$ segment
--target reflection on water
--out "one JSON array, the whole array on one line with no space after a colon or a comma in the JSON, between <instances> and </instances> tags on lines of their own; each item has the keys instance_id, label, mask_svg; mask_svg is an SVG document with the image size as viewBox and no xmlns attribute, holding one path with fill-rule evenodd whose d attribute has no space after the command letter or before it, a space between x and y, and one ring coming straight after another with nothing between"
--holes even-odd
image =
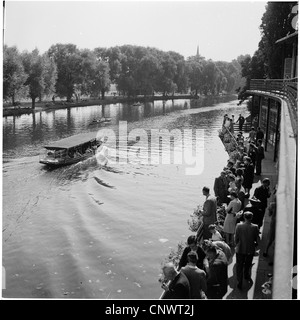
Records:
<instances>
[{"instance_id":1,"label":"reflection on water","mask_svg":"<svg viewBox=\"0 0 300 320\"><path fill-rule=\"evenodd\" d=\"M162 115L167 115L175 111L186 110L186 109L202 107L216 103L216 100L208 99L206 100L174 100L147 102L136 105L121 103L105 105L98 105L86 107L77 107L39 112L17 116L8 116L3 118L3 156L10 158L38 154L43 145L75 134L92 131L96 131L103 126L111 126L116 125L121 121L133 122ZM112 118L108 124L94 122L102 118Z\"/></svg>"},{"instance_id":2,"label":"reflection on water","mask_svg":"<svg viewBox=\"0 0 300 320\"><path fill-rule=\"evenodd\" d=\"M157 101L135 105L121 104L121 103L98 106L78 107L39 112L18 116L12 116L4 117L3 124L3 144L4 156L32 155L37 154L37 150L46 142L54 141L59 139L65 137L79 133L91 131L96 131L105 124L93 121L103 118L112 118L108 125L116 125L119 121L124 120L130 122L139 121L145 118L164 115L173 111L186 109L190 108L190 100L168 100L166 101Z\"/></svg>"},{"instance_id":3,"label":"reflection on water","mask_svg":"<svg viewBox=\"0 0 300 320\"><path fill-rule=\"evenodd\" d=\"M187 221L196 206L204 201L201 189L205 184L212 189L214 179L226 163L227 155L217 134L225 112L237 115L246 112L244 106L236 107L236 101L221 103L212 107L191 108L189 101L174 102L168 101L163 108L162 102L127 108L123 105L97 106L39 113L16 118L10 117L4 118L5 138L5 155L18 155L3 164L3 264L6 270L6 289L3 293L4 297L135 299L157 299L162 292L158 281L161 263L172 249L176 248L179 241L185 241L190 234ZM118 120L128 120L128 132L142 128L148 133L153 129L172 129L204 129L204 167L201 173L194 175L186 175L186 165L151 163L144 162L143 152L150 150L147 141L139 140L140 157L111 165L106 168L100 167L94 157L70 166L49 170L38 163L38 156L33 156L41 144L51 139L91 130L90 121L100 117L110 117L113 121L107 126L117 132ZM190 148L196 136L191 136L184 148ZM123 149L124 154L138 143L132 143Z\"/></svg>"}]
</instances>

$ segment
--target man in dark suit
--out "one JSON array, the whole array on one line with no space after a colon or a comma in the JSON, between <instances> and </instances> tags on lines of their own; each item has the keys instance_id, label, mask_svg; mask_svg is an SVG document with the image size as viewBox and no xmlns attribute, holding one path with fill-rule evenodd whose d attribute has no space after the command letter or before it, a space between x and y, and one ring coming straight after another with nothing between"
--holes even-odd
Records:
<instances>
[{"instance_id":1,"label":"man in dark suit","mask_svg":"<svg viewBox=\"0 0 300 320\"><path fill-rule=\"evenodd\" d=\"M238 282L237 287L242 290L243 275L246 280L251 281L251 270L253 258L255 253L255 249L258 244L259 238L259 230L257 225L251 223L252 218L254 213L247 211L244 214L245 221L243 223L239 223L236 227L235 235L236 251L236 260L237 280Z\"/></svg>"},{"instance_id":2,"label":"man in dark suit","mask_svg":"<svg viewBox=\"0 0 300 320\"><path fill-rule=\"evenodd\" d=\"M237 123L239 123L239 131L242 131L245 120L245 118L240 114L239 113L239 117L236 122Z\"/></svg>"},{"instance_id":3,"label":"man in dark suit","mask_svg":"<svg viewBox=\"0 0 300 320\"><path fill-rule=\"evenodd\" d=\"M250 190L252 187L254 176L254 167L251 162L251 158L249 157L245 157L244 164L244 179L243 186L245 189L246 193L250 193Z\"/></svg>"},{"instance_id":4,"label":"man in dark suit","mask_svg":"<svg viewBox=\"0 0 300 320\"><path fill-rule=\"evenodd\" d=\"M222 171L219 177L215 178L214 187L214 193L218 200L218 204L220 205L223 203L228 203L228 197L227 199L228 193L228 184L225 171Z\"/></svg>"},{"instance_id":5,"label":"man in dark suit","mask_svg":"<svg viewBox=\"0 0 300 320\"><path fill-rule=\"evenodd\" d=\"M173 263L169 262L164 265L163 269L163 273L165 278L165 281L170 282L169 285L165 283L163 283L162 287L165 291L165 293L162 298L163 299L190 299L191 297L191 292L190 285L188 279L184 273L180 272L177 271Z\"/></svg>"},{"instance_id":6,"label":"man in dark suit","mask_svg":"<svg viewBox=\"0 0 300 320\"><path fill-rule=\"evenodd\" d=\"M271 195L270 188L270 181L268 178L264 178L262 182L262 185L256 188L254 192L254 196L258 199L260 200L260 207L263 213L263 217L266 209L268 205L268 199Z\"/></svg>"},{"instance_id":7,"label":"man in dark suit","mask_svg":"<svg viewBox=\"0 0 300 320\"><path fill-rule=\"evenodd\" d=\"M224 295L225 295L227 291L228 281L228 262L224 252L218 249L218 247L214 245L207 247L206 253L209 262L207 282L207 295L208 299L222 299Z\"/></svg>"},{"instance_id":8,"label":"man in dark suit","mask_svg":"<svg viewBox=\"0 0 300 320\"><path fill-rule=\"evenodd\" d=\"M260 127L257 128L256 137L256 144L259 139L263 140L264 138L264 133Z\"/></svg>"},{"instance_id":9,"label":"man in dark suit","mask_svg":"<svg viewBox=\"0 0 300 320\"><path fill-rule=\"evenodd\" d=\"M265 157L264 151L264 147L262 145L262 141L260 138L257 142L256 155L256 161L255 159L256 167L256 175L261 175L262 165L262 161Z\"/></svg>"},{"instance_id":10,"label":"man in dark suit","mask_svg":"<svg viewBox=\"0 0 300 320\"><path fill-rule=\"evenodd\" d=\"M187 242L187 246L184 250L181 257L179 262L178 269L179 270L183 267L188 263L188 254L192 251L196 252L198 257L197 262L196 264L198 268L203 269L204 267L204 260L206 256L205 252L203 250L197 243L197 237L194 235L192 235L188 237Z\"/></svg>"},{"instance_id":11,"label":"man in dark suit","mask_svg":"<svg viewBox=\"0 0 300 320\"><path fill-rule=\"evenodd\" d=\"M217 219L216 215L217 209L217 201L215 197L211 195L210 194L210 189L207 187L203 187L202 192L205 197L206 195L206 200L203 204L203 209L202 213L203 217L203 239L208 239L212 236L208 228L210 224L214 224L215 223Z\"/></svg>"}]
</instances>

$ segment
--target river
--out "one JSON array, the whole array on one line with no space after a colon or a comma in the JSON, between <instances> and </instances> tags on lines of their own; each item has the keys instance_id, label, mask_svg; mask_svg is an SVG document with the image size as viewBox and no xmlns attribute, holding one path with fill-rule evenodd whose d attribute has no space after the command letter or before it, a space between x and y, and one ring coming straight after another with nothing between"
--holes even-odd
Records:
<instances>
[{"instance_id":1,"label":"river","mask_svg":"<svg viewBox=\"0 0 300 320\"><path fill-rule=\"evenodd\" d=\"M3 118L3 265L5 269L5 288L3 298L39 298L158 299L162 291L158 282L162 262L180 241L185 241L190 234L187 221L194 208L204 201L201 188L206 185L212 189L214 180L226 163L227 155L218 136L224 113L234 114L236 119L240 113L248 115L245 105L237 106L237 100L200 107L188 100L170 100L131 106L121 104L83 107L39 112L34 114ZM155 144L142 140L126 145L137 154L126 159L127 148L120 149L118 158L109 157L109 168L102 168L94 157L74 165L51 170L39 163L39 154L43 145L71 135L103 129L100 124L93 124L93 119L111 118L111 122L104 127L115 132L119 142L126 137L120 135L120 124L126 124L128 133L137 132L152 132L165 129L165 134L175 129L192 131L191 135L184 135L183 153L189 154L184 162L177 164L174 159L167 163L149 161L149 157L162 152L150 153L149 148L155 149ZM197 141L201 152L201 170L187 174L197 147ZM113 151L116 146L108 141L109 150Z\"/></svg>"}]
</instances>

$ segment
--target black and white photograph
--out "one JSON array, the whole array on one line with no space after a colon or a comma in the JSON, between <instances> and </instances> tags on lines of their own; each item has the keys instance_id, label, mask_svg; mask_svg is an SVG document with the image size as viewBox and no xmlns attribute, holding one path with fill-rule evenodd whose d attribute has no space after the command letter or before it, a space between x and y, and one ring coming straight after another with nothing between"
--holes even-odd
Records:
<instances>
[{"instance_id":1,"label":"black and white photograph","mask_svg":"<svg viewBox=\"0 0 300 320\"><path fill-rule=\"evenodd\" d=\"M2 263L1 300L103 300L108 303L98 316L118 315L142 318L168 314L196 316L201 308L201 300L297 300L297 247L298 137L298 2L276 1L49 1L3 1L2 26L2 149L2 226L1 249ZM132 302L137 300L153 302L147 310Z\"/></svg>"}]
</instances>

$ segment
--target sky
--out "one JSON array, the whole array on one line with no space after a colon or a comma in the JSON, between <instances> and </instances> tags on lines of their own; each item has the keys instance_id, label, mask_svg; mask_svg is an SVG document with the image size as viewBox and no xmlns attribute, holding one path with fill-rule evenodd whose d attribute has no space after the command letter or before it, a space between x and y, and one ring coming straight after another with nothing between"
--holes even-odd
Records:
<instances>
[{"instance_id":1,"label":"sky","mask_svg":"<svg viewBox=\"0 0 300 320\"><path fill-rule=\"evenodd\" d=\"M16 45L20 51L26 50L31 51L37 47L42 54L52 45L58 43L69 43L76 44L79 49L88 48L120 46L126 44L137 45L147 47L154 47L161 50L178 52L186 58L196 54L198 45L200 54L206 58L216 61L231 61L242 54L253 54L257 49L261 37L259 27L267 2L263 1L106 1L18 1L6 0L4 43L10 46Z\"/></svg>"}]
</instances>

